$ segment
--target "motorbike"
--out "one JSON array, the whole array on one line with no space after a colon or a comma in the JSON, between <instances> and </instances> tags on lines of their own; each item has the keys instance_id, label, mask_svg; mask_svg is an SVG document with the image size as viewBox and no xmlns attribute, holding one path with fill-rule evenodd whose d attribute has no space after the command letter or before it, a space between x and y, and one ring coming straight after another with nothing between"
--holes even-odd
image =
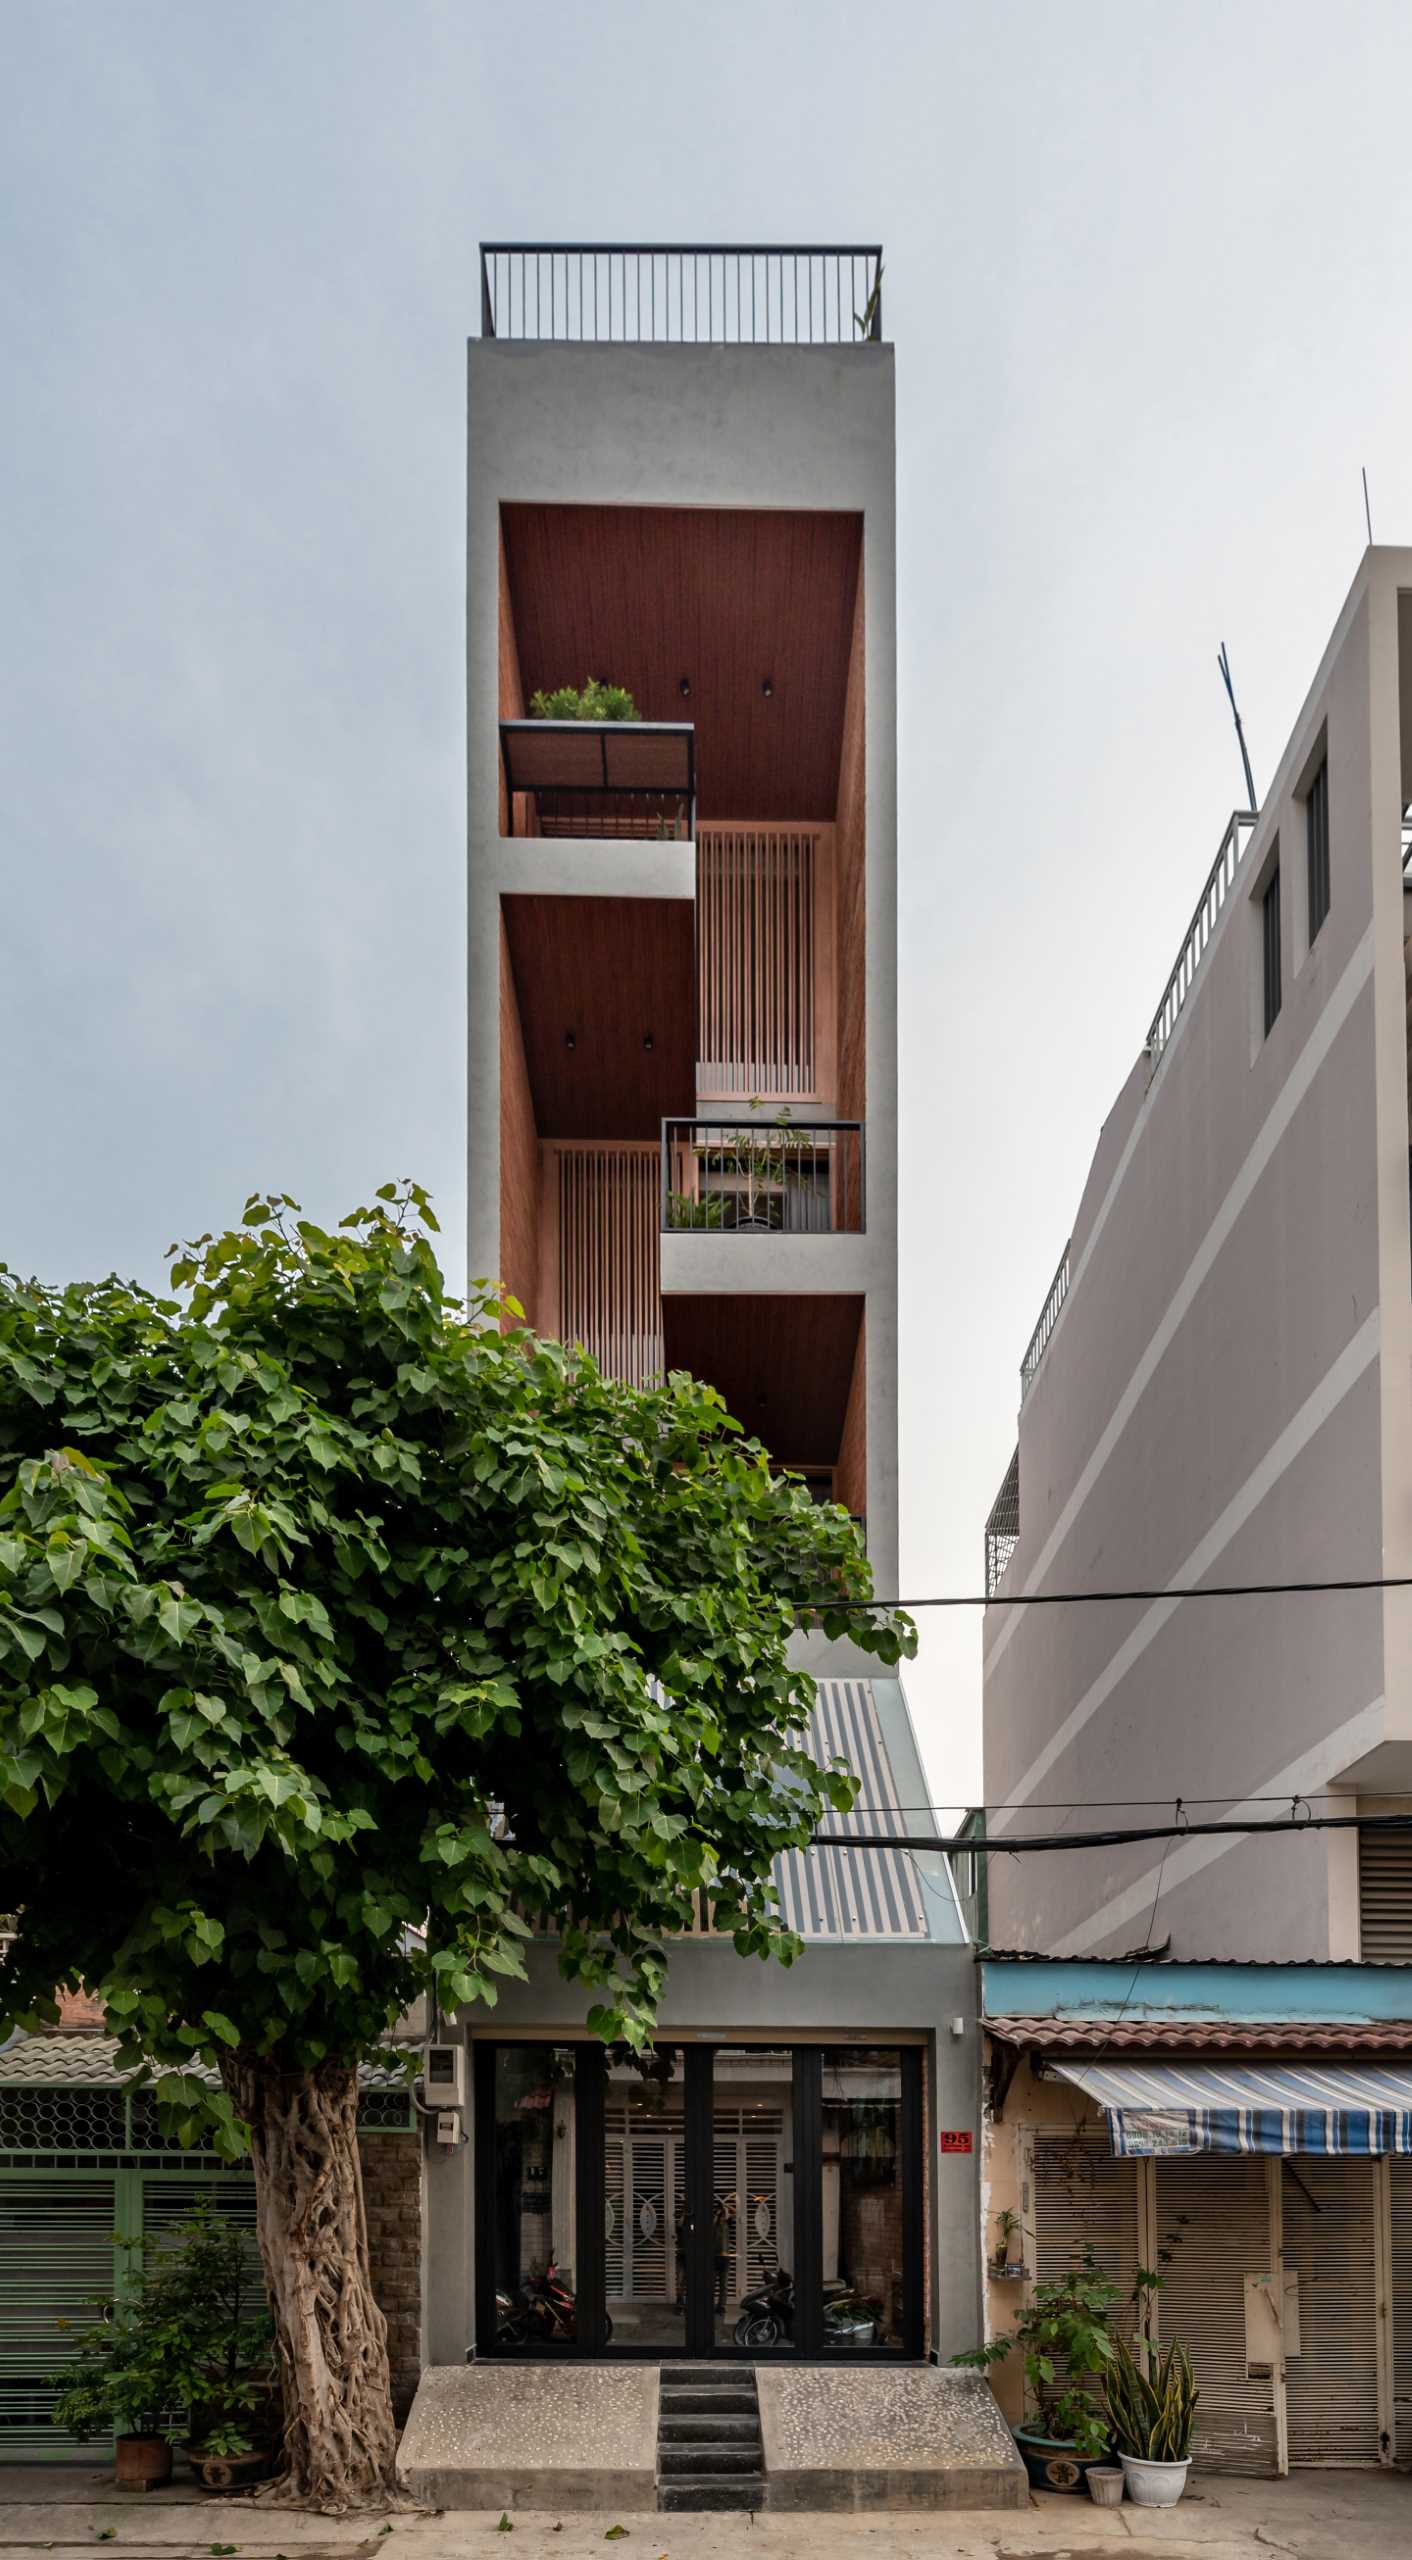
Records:
<instances>
[{"instance_id":1,"label":"motorbike","mask_svg":"<svg viewBox=\"0 0 1412 2560\"><path fill-rule=\"evenodd\" d=\"M560 2340L573 2341L577 2335L577 2314L575 2293L551 2257L542 2275L530 2276L518 2297L496 2292L497 2343L504 2347ZM612 2323L605 2313L602 2338L606 2344L612 2337Z\"/></svg>"},{"instance_id":2,"label":"motorbike","mask_svg":"<svg viewBox=\"0 0 1412 2560\"><path fill-rule=\"evenodd\" d=\"M791 2338L794 2309L794 2286L792 2276L781 2267L756 2291L743 2296L733 2332L734 2343L743 2346L767 2346Z\"/></svg>"}]
</instances>

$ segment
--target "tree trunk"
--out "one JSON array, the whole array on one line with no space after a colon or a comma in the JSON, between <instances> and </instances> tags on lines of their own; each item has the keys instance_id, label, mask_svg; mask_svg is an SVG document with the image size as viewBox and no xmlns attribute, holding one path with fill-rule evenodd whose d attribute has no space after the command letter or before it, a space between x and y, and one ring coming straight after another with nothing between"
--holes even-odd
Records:
<instances>
[{"instance_id":1,"label":"tree trunk","mask_svg":"<svg viewBox=\"0 0 1412 2560\"><path fill-rule=\"evenodd\" d=\"M259 2242L280 2355L285 2419L283 2488L321 2510L343 2511L386 2504L396 2490L394 2425L385 2321L372 2293L357 2127L358 2085L356 2067L329 2061L312 2070L285 2070L265 2057L228 2056L222 2076L236 2110L250 2124Z\"/></svg>"}]
</instances>

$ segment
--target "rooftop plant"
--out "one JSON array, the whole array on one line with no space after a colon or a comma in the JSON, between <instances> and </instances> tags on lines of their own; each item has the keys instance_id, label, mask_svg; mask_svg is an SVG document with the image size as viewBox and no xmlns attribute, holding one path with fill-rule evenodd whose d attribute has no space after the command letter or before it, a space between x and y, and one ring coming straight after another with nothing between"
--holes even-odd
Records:
<instances>
[{"instance_id":1,"label":"rooftop plant","mask_svg":"<svg viewBox=\"0 0 1412 2560\"><path fill-rule=\"evenodd\" d=\"M589 676L581 690L571 685L564 685L548 693L538 689L532 696L530 708L533 718L558 721L631 722L641 718L632 695L626 688Z\"/></svg>"}]
</instances>

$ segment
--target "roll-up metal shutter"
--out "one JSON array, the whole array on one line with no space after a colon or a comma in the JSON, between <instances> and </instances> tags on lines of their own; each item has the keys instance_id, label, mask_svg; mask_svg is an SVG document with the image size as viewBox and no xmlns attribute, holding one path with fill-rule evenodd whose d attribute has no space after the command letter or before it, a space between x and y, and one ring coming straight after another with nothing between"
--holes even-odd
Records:
<instances>
[{"instance_id":1,"label":"roll-up metal shutter","mask_svg":"<svg viewBox=\"0 0 1412 2560\"><path fill-rule=\"evenodd\" d=\"M256 2230L254 2174L245 2171L176 2174L163 2169L142 2174L142 2231L147 2248L154 2250L173 2237L201 2208L239 2230L245 2242L245 2260L252 2280L263 2297L264 2282Z\"/></svg>"},{"instance_id":2,"label":"roll-up metal shutter","mask_svg":"<svg viewBox=\"0 0 1412 2560\"><path fill-rule=\"evenodd\" d=\"M1040 2282L1053 2281L1079 2262L1085 2247L1091 2247L1101 2269L1120 2287L1120 2303L1114 2310L1121 2326L1131 2328L1131 2300L1138 2263L1138 2162L1113 2157L1105 2134L1097 2131L1060 2134L1037 2130L1034 2144L1036 2276Z\"/></svg>"},{"instance_id":3,"label":"roll-up metal shutter","mask_svg":"<svg viewBox=\"0 0 1412 2560\"><path fill-rule=\"evenodd\" d=\"M1284 2264L1298 2276L1301 2353L1287 2358L1289 2449L1291 2465L1353 2465L1379 2462L1375 2252L1376 2164L1370 2159L1301 2157L1283 2167Z\"/></svg>"},{"instance_id":4,"label":"roll-up metal shutter","mask_svg":"<svg viewBox=\"0 0 1412 2560\"><path fill-rule=\"evenodd\" d=\"M1359 1839L1360 1954L1364 1962L1412 1962L1412 1834L1364 1834Z\"/></svg>"},{"instance_id":5,"label":"roll-up metal shutter","mask_svg":"<svg viewBox=\"0 0 1412 2560\"><path fill-rule=\"evenodd\" d=\"M1394 2437L1393 2455L1400 2465L1412 2462L1412 2157L1394 2154L1389 2163L1391 2202L1391 2275L1393 2352Z\"/></svg>"},{"instance_id":6,"label":"roll-up metal shutter","mask_svg":"<svg viewBox=\"0 0 1412 2560\"><path fill-rule=\"evenodd\" d=\"M97 2316L88 2298L111 2293L114 2281L115 2181L111 2175L19 2173L0 2177L0 2462L104 2458L111 2439L82 2444L53 2427L55 2377Z\"/></svg>"},{"instance_id":7,"label":"roll-up metal shutter","mask_svg":"<svg viewBox=\"0 0 1412 2560\"><path fill-rule=\"evenodd\" d=\"M1270 2235L1266 2165L1260 2157L1202 2155L1158 2160L1155 2165L1155 2228L1164 2284L1158 2299L1157 2324L1162 2340L1182 2339L1192 2356L1200 2392L1193 2452L1199 2466L1213 2471L1273 2475L1278 2465L1273 2370L1246 2367L1244 2275L1270 2272Z\"/></svg>"}]
</instances>

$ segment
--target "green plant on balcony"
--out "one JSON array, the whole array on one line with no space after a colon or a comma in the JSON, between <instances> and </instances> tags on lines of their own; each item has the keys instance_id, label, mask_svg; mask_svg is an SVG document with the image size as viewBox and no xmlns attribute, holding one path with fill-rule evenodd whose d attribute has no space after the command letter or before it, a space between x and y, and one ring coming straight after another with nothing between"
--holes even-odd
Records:
<instances>
[{"instance_id":1,"label":"green plant on balcony","mask_svg":"<svg viewBox=\"0 0 1412 2560\"><path fill-rule=\"evenodd\" d=\"M667 1225L670 1230L720 1230L724 1223L725 1200L719 1193L695 1194L669 1191L667 1206Z\"/></svg>"},{"instance_id":2,"label":"green plant on balcony","mask_svg":"<svg viewBox=\"0 0 1412 2560\"><path fill-rule=\"evenodd\" d=\"M633 722L641 718L632 696L626 688L589 676L581 689L567 684L547 693L538 689L532 696L530 710L533 718L556 721Z\"/></svg>"}]
</instances>

